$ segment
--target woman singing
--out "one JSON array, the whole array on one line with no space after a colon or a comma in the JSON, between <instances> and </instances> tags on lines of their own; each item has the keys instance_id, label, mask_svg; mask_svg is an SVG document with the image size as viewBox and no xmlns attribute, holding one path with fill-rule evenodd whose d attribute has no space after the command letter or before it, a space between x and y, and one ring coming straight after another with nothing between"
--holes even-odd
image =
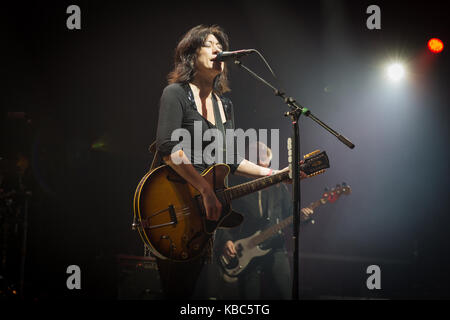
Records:
<instances>
[{"instance_id":1,"label":"woman singing","mask_svg":"<svg viewBox=\"0 0 450 320\"><path fill-rule=\"evenodd\" d=\"M223 62L219 62L214 60L218 53L229 48L228 37L220 27L199 25L193 28L186 33L176 47L174 69L169 73L168 78L169 85L165 88L161 96L156 144L157 150L162 160L200 192L206 213L206 218L210 220L218 220L221 214L222 206L217 198L213 189L200 174L204 170L211 165L209 159L204 159L204 149L211 141L194 144L195 134L204 133L207 129L215 128L230 129L234 128L233 106L230 100L222 95L229 90L227 76L227 68ZM210 247L201 258L184 262L174 262L158 259L158 265L166 298L191 298L197 281L206 261L210 260L212 244L211 239ZM260 166L240 157L236 156L234 163L228 163L231 169L231 173L254 178L258 178L272 174L273 170ZM190 134L192 139L191 150L182 149L179 141L171 141L172 134L175 129L185 128ZM229 250L232 255L236 251L232 246ZM307 176L302 172L302 178ZM196 146L202 150L195 150Z\"/></svg>"}]
</instances>

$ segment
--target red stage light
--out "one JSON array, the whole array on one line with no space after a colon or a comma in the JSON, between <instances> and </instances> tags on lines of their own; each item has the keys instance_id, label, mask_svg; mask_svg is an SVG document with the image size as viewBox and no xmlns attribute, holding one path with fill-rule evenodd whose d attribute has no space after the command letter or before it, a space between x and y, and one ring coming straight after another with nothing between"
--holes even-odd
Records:
<instances>
[{"instance_id":1,"label":"red stage light","mask_svg":"<svg viewBox=\"0 0 450 320\"><path fill-rule=\"evenodd\" d=\"M434 53L438 53L442 51L444 47L444 46L443 42L439 39L435 38L428 40L428 48Z\"/></svg>"}]
</instances>

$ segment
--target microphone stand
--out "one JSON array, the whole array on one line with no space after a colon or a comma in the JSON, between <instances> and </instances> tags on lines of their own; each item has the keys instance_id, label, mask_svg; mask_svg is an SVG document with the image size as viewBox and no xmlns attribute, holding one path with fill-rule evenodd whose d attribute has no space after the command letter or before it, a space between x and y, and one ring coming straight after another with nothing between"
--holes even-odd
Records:
<instances>
[{"instance_id":1,"label":"microphone stand","mask_svg":"<svg viewBox=\"0 0 450 320\"><path fill-rule=\"evenodd\" d=\"M300 151L299 120L302 114L310 118L336 137L343 143L351 149L352 149L356 146L345 137L338 133L312 114L309 109L303 107L299 104L291 97L286 97L285 93L279 90L258 75L243 64L237 59L233 62L241 68L245 70L258 80L273 90L275 95L283 99L284 103L292 110L283 114L291 118L293 131L292 132L293 139L292 161L293 163L290 175L293 181L293 238L294 242L293 271L293 277L292 294L293 300L299 300L299 247L298 243L300 223L299 210L301 201L300 176Z\"/></svg>"}]
</instances>

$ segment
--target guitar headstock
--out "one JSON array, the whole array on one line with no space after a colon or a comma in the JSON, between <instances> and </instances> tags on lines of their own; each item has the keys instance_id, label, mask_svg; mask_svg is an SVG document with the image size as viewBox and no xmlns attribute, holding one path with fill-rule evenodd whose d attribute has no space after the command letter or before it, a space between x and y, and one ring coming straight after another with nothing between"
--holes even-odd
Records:
<instances>
[{"instance_id":1,"label":"guitar headstock","mask_svg":"<svg viewBox=\"0 0 450 320\"><path fill-rule=\"evenodd\" d=\"M342 194L349 195L351 192L351 187L344 182L341 184L337 184L336 187L335 187L330 190L329 188L325 188L325 190L320 201L323 205L324 204L328 202L334 203Z\"/></svg>"},{"instance_id":2,"label":"guitar headstock","mask_svg":"<svg viewBox=\"0 0 450 320\"><path fill-rule=\"evenodd\" d=\"M330 167L328 157L325 151L320 152L320 150L316 150L304 156L304 163L300 165L300 170L306 173L310 177L326 172L324 170Z\"/></svg>"}]
</instances>

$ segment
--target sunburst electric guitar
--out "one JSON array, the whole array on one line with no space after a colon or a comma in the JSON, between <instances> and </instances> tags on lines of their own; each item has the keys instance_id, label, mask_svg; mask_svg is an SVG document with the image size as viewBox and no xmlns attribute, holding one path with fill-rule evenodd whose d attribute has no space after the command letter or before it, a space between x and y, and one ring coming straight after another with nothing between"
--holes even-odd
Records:
<instances>
[{"instance_id":1,"label":"sunburst electric guitar","mask_svg":"<svg viewBox=\"0 0 450 320\"><path fill-rule=\"evenodd\" d=\"M272 249L261 249L259 245L273 236L283 229L292 224L293 220L293 216L291 216L263 231L260 230L251 236L234 242L237 254L237 255L231 258L223 254L219 256L219 264L222 268L225 274L230 277L236 277L243 272L253 259L253 258L263 256L269 253ZM351 187L344 183L342 185L338 185L330 191L326 190L323 194L321 199L310 204L308 207L314 209L325 204L334 202L343 194L347 195L351 193ZM300 215L300 220L303 224L311 220L311 215L306 215L302 213ZM224 278L228 281L232 279Z\"/></svg>"},{"instance_id":2,"label":"sunburst electric guitar","mask_svg":"<svg viewBox=\"0 0 450 320\"><path fill-rule=\"evenodd\" d=\"M217 164L208 168L201 174L212 187L223 208L220 218L216 221L206 219L202 198L200 193L169 166L161 166L147 173L141 180L136 189L134 199L134 226L138 231L143 241L154 255L162 259L169 259L175 261L186 261L197 257L202 254L211 236L217 228L228 228L238 226L243 220L242 215L234 212L231 207L231 201L235 199L289 179L289 172L287 171L261 178L229 188L225 186L225 180L230 170L229 166L224 164ZM304 162L300 166L300 170L311 176L324 172L329 166L329 161L326 152L314 151L304 157Z\"/></svg>"}]
</instances>

